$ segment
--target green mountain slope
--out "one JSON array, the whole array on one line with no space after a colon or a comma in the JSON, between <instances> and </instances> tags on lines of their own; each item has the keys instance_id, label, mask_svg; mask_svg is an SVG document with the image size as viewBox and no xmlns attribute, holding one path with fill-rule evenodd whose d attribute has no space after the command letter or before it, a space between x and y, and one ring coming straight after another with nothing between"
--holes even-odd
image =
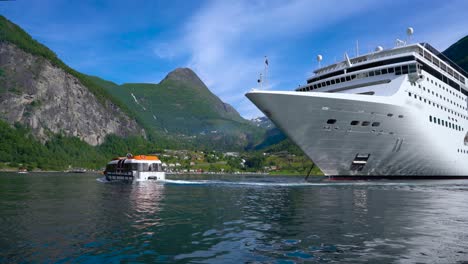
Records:
<instances>
[{"instance_id":1,"label":"green mountain slope","mask_svg":"<svg viewBox=\"0 0 468 264\"><path fill-rule=\"evenodd\" d=\"M223 102L211 92L192 70L187 68L178 68L170 73L158 84L136 83L129 83L121 85L106 81L96 77L90 77L96 85L103 87L118 100L124 103L143 123L145 127L170 135L175 135L181 140L186 140L193 143L197 147L205 147L219 149L242 149L259 140L265 129L256 127L248 121L243 119L235 109Z\"/></svg>"},{"instance_id":2,"label":"green mountain slope","mask_svg":"<svg viewBox=\"0 0 468 264\"><path fill-rule=\"evenodd\" d=\"M466 71L468 72L468 36L465 36L465 37L461 39L454 44L448 48L442 53L444 54L461 67Z\"/></svg>"},{"instance_id":3,"label":"green mountain slope","mask_svg":"<svg viewBox=\"0 0 468 264\"><path fill-rule=\"evenodd\" d=\"M172 72L159 84L128 84L120 85L78 72L68 66L59 59L56 54L45 46L36 41L22 29L4 17L0 15L0 43L11 44L23 51L60 69L74 77L93 94L96 99L110 112L117 107L128 117L123 117L122 121L130 119L137 121L138 125L144 129L148 137L160 141L164 141L170 145L176 145L170 142L177 142L178 146L193 147L202 147L220 149L243 149L256 140L259 140L264 130L257 128L244 119L229 105L224 103L207 88L191 69L177 69ZM9 86L18 79L27 78L27 82L38 83L37 77L26 77L38 75L34 72L29 73L30 65L20 65L27 70L23 78L23 73L5 72L14 77L0 83L0 87ZM6 91L12 93L16 91L18 97L30 92L25 88L7 87ZM47 108L52 101L41 99L40 107ZM4 55L5 59L15 58L17 53L11 52ZM35 117L33 112L33 118L25 119L24 124L33 123ZM14 69L16 65L12 65L9 70ZM2 78L2 69L0 69L0 78ZM55 82L51 80L51 89ZM72 120L63 120L65 124ZM139 130L138 126L134 126L135 130Z\"/></svg>"}]
</instances>

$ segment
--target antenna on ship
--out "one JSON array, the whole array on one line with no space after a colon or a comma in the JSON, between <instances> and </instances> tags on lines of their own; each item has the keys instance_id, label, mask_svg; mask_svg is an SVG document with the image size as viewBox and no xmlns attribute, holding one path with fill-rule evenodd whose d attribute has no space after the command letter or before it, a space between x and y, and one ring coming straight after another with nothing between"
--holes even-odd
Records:
<instances>
[{"instance_id":1,"label":"antenna on ship","mask_svg":"<svg viewBox=\"0 0 468 264\"><path fill-rule=\"evenodd\" d=\"M317 55L318 68L321 68L321 62L323 59L322 55L318 54L320 55Z\"/></svg>"},{"instance_id":2,"label":"antenna on ship","mask_svg":"<svg viewBox=\"0 0 468 264\"><path fill-rule=\"evenodd\" d=\"M414 33L414 29L412 27L408 27L406 31L407 35L407 43L410 43L413 35Z\"/></svg>"},{"instance_id":3,"label":"antenna on ship","mask_svg":"<svg viewBox=\"0 0 468 264\"><path fill-rule=\"evenodd\" d=\"M360 56L359 55L359 43L357 39L356 41L356 57Z\"/></svg>"}]
</instances>

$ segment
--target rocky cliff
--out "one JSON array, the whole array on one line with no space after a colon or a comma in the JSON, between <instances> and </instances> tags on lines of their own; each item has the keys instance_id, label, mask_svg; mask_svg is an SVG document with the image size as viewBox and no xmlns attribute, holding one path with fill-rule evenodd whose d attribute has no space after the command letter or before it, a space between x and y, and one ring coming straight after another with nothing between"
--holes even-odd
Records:
<instances>
[{"instance_id":1,"label":"rocky cliff","mask_svg":"<svg viewBox=\"0 0 468 264\"><path fill-rule=\"evenodd\" d=\"M43 57L27 53L15 45L5 41L0 41L0 118L11 124L18 122L32 129L34 135L43 141L47 139L53 134L62 133L67 136L75 136L92 145L97 145L103 142L106 135L115 134L120 136L137 135L144 135L144 131L134 120L130 118L114 104L108 100L98 100L90 90L82 84L79 79L53 64Z\"/></svg>"}]
</instances>

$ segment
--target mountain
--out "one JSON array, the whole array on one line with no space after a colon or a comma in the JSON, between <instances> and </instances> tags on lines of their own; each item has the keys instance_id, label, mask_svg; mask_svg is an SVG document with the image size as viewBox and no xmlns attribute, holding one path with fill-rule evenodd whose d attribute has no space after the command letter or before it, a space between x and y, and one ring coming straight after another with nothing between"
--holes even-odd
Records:
<instances>
[{"instance_id":1,"label":"mountain","mask_svg":"<svg viewBox=\"0 0 468 264\"><path fill-rule=\"evenodd\" d=\"M443 54L447 56L450 59L461 67L466 71L468 72L468 36L465 36L465 37L461 39L452 45L443 52Z\"/></svg>"},{"instance_id":2,"label":"mountain","mask_svg":"<svg viewBox=\"0 0 468 264\"><path fill-rule=\"evenodd\" d=\"M179 140L185 140L191 142L197 147L205 147L217 149L242 149L260 139L265 130L254 126L248 121L242 118L236 110L228 104L223 102L213 94L195 73L190 68L178 68L171 72L158 84L140 83L128 83L120 85L103 80L97 77L90 77L96 84L106 89L112 96L121 101L142 120L144 126L168 135L176 135Z\"/></svg>"},{"instance_id":3,"label":"mountain","mask_svg":"<svg viewBox=\"0 0 468 264\"><path fill-rule=\"evenodd\" d=\"M121 103L109 95L106 90L90 82L87 77L73 70L66 65L49 49L31 38L27 33L4 17L0 15L0 118L10 124L19 123L31 129L33 134L39 139L44 142L56 134L61 134L72 137L77 137L91 145L97 145L103 143L107 135L113 134L124 137L132 135L140 135L145 136L145 132Z\"/></svg>"},{"instance_id":4,"label":"mountain","mask_svg":"<svg viewBox=\"0 0 468 264\"><path fill-rule=\"evenodd\" d=\"M18 123L30 129L35 137L44 142L59 134L70 137L76 137L92 145L99 145L105 142L106 136L115 135L125 138L131 136L141 136L176 144L180 146L215 149L230 149L241 150L252 145L261 138L265 130L256 127L241 117L233 107L223 102L213 94L193 71L187 68L179 68L171 72L158 84L130 83L120 85L75 71L60 60L53 51L31 38L27 33L4 17L0 15L0 119L12 125Z\"/></svg>"},{"instance_id":5,"label":"mountain","mask_svg":"<svg viewBox=\"0 0 468 264\"><path fill-rule=\"evenodd\" d=\"M274 125L271 121L271 120L264 116L263 117L259 117L251 119L250 122L254 124L255 126L267 129L273 128L274 126Z\"/></svg>"}]
</instances>

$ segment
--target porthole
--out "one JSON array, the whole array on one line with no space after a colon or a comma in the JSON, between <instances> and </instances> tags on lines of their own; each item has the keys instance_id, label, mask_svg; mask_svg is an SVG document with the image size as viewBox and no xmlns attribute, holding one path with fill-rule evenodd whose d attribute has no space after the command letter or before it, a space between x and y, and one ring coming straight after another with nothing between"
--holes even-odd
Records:
<instances>
[{"instance_id":1,"label":"porthole","mask_svg":"<svg viewBox=\"0 0 468 264\"><path fill-rule=\"evenodd\" d=\"M401 118L405 117L402 115L397 116L400 118Z\"/></svg>"},{"instance_id":2,"label":"porthole","mask_svg":"<svg viewBox=\"0 0 468 264\"><path fill-rule=\"evenodd\" d=\"M372 127L376 127L380 126L380 122L373 122L372 125Z\"/></svg>"},{"instance_id":3,"label":"porthole","mask_svg":"<svg viewBox=\"0 0 468 264\"><path fill-rule=\"evenodd\" d=\"M327 119L327 124L332 124L336 123L336 119L329 119L328 121Z\"/></svg>"},{"instance_id":4,"label":"porthole","mask_svg":"<svg viewBox=\"0 0 468 264\"><path fill-rule=\"evenodd\" d=\"M394 115L392 113L388 113L387 115L388 117L392 117Z\"/></svg>"},{"instance_id":5,"label":"porthole","mask_svg":"<svg viewBox=\"0 0 468 264\"><path fill-rule=\"evenodd\" d=\"M354 126L359 124L361 122L357 121L351 121L351 123L350 124Z\"/></svg>"},{"instance_id":6,"label":"porthole","mask_svg":"<svg viewBox=\"0 0 468 264\"><path fill-rule=\"evenodd\" d=\"M371 123L368 121L363 121L362 124L362 126L367 126Z\"/></svg>"}]
</instances>

